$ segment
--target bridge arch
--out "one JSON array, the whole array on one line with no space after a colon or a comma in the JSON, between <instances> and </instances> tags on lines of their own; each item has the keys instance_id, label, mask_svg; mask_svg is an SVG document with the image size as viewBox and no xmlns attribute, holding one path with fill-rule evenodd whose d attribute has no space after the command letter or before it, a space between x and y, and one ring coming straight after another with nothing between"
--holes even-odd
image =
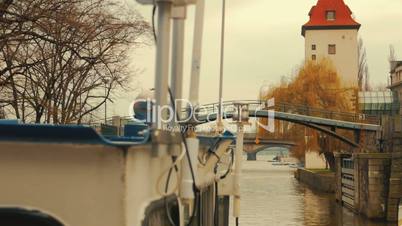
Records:
<instances>
[{"instance_id":1,"label":"bridge arch","mask_svg":"<svg viewBox=\"0 0 402 226\"><path fill-rule=\"evenodd\" d=\"M247 154L247 160L251 161L249 160L255 161L257 158L257 154L260 152L270 148L284 148L290 150L291 148L292 147L297 145L296 143L292 141L280 140L275 140L265 139L259 140L257 143L255 139L245 138L244 141L244 150Z\"/></svg>"}]
</instances>

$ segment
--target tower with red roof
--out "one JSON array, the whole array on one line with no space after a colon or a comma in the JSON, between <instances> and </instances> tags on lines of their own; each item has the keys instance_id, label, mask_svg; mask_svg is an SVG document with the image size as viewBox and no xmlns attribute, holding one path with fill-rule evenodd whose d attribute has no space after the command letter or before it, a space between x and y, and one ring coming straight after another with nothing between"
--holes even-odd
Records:
<instances>
[{"instance_id":1,"label":"tower with red roof","mask_svg":"<svg viewBox=\"0 0 402 226\"><path fill-rule=\"evenodd\" d=\"M351 9L345 4L343 0L318 0L317 4L310 9L309 16L310 18L308 22L302 26L302 34L305 38L305 54L306 60L311 60L315 61L323 58L327 58L331 59L343 81L346 86L357 86L358 66L358 32L361 25L353 18Z\"/></svg>"}]
</instances>

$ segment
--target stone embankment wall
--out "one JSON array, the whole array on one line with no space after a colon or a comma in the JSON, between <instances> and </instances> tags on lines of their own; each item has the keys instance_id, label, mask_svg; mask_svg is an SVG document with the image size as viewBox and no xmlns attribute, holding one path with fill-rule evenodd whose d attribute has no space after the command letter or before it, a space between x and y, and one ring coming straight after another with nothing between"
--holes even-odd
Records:
<instances>
[{"instance_id":1,"label":"stone embankment wall","mask_svg":"<svg viewBox=\"0 0 402 226\"><path fill-rule=\"evenodd\" d=\"M336 184L335 189L336 199L343 204L351 208L358 213L363 214L371 219L379 219L394 222L398 221L398 210L402 197L402 127L401 118L397 117L393 118L386 118L383 127L383 137L381 153L354 153L353 155L341 154L336 154ZM352 159L353 163L352 169L342 169L342 159ZM347 172L353 179L348 178ZM350 196L351 191L354 195Z\"/></svg>"},{"instance_id":2,"label":"stone embankment wall","mask_svg":"<svg viewBox=\"0 0 402 226\"><path fill-rule=\"evenodd\" d=\"M387 220L395 222L399 219L402 219L402 216L398 216L398 211L399 207L402 203L402 117L397 117L399 116L388 119L387 127L384 130L386 139L385 144L386 151L391 152L392 154L392 159L390 170L390 174L388 196L387 204L386 208L387 214Z\"/></svg>"},{"instance_id":3,"label":"stone embankment wall","mask_svg":"<svg viewBox=\"0 0 402 226\"><path fill-rule=\"evenodd\" d=\"M353 155L355 166L354 165L355 173L355 203L354 207L357 212L362 213L371 219L384 219L386 216L386 209L388 194L391 160L392 155L388 154L376 153L370 154L362 153Z\"/></svg>"},{"instance_id":4,"label":"stone embankment wall","mask_svg":"<svg viewBox=\"0 0 402 226\"><path fill-rule=\"evenodd\" d=\"M335 192L335 173L331 173L327 172L323 173L319 173L305 169L304 169L299 168L295 173L295 178L299 180L301 182L307 185L313 189L319 191L324 192L331 193Z\"/></svg>"}]
</instances>

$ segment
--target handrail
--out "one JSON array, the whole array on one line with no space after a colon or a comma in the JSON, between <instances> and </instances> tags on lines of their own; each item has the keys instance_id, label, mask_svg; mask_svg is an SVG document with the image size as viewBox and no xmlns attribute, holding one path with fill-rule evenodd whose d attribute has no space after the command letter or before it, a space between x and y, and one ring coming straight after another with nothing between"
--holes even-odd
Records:
<instances>
[{"instance_id":1,"label":"handrail","mask_svg":"<svg viewBox=\"0 0 402 226\"><path fill-rule=\"evenodd\" d=\"M326 110L327 109L309 107L304 105L287 103L288 102L277 102L273 107L267 107L267 102L260 100L229 100L221 102L225 113L232 113L235 109L234 104L239 102L249 104L249 110L270 110L278 112L297 114L301 115L317 117L328 119L338 120L350 122L354 122L372 124L379 125L380 121L379 117L358 113L336 111ZM216 101L215 103L204 104L196 106L198 108L197 115L208 114L217 114L219 105ZM103 120L91 122L86 125L99 125L103 123ZM122 120L128 120L132 119L132 116L127 116L119 118ZM188 109L184 108L182 109L182 113L186 113ZM108 118L109 123L112 118Z\"/></svg>"},{"instance_id":2,"label":"handrail","mask_svg":"<svg viewBox=\"0 0 402 226\"><path fill-rule=\"evenodd\" d=\"M320 108L308 107L304 105L292 104L284 102L280 102L269 108L273 110L280 112L290 112L303 115L321 117L331 119L335 119L354 122L364 122L374 124L380 124L380 121L378 117L364 114L360 113L344 112L338 111L332 111ZM249 108L257 107L261 109L268 109L266 106L266 101L258 100L232 100L228 101L224 101L222 105L223 108L232 107L234 111L234 103L239 102L245 103L249 104ZM211 104L200 105L197 107L205 113L215 113L218 111L219 103L209 103ZM183 111L187 111L184 108Z\"/></svg>"}]
</instances>

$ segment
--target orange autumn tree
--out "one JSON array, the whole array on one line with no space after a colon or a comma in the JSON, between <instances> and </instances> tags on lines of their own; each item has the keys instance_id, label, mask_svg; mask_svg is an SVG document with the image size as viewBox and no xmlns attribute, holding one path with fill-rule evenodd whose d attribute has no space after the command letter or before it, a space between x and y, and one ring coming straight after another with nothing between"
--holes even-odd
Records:
<instances>
[{"instance_id":1,"label":"orange autumn tree","mask_svg":"<svg viewBox=\"0 0 402 226\"><path fill-rule=\"evenodd\" d=\"M286 111L301 114L308 114L320 117L326 117L319 113L309 112L309 109L325 109L326 112L330 111L335 112L353 112L353 105L350 99L350 94L358 88L351 87L347 89L343 87L341 80L330 60L323 59L317 62L313 61L306 62L289 81L282 81L278 86L272 87L268 93L261 97L265 101L274 97L276 105L276 110L282 110L280 105L293 106L299 106L296 108L288 107ZM312 129L303 126L290 123L282 122L275 120L275 133L270 133L259 127L258 134L258 138L275 138L288 139L296 142L298 145L291 150L292 155L303 161L306 150L313 151L318 151L324 155L331 168L334 166L334 161L333 154L328 147L322 149L322 139L319 139L320 133ZM337 150L346 144L339 142L331 142L337 145ZM344 131L342 135L350 136L354 135ZM266 119L262 119L262 124L266 124ZM304 112L296 112L300 110L300 106ZM334 148L334 144L330 147Z\"/></svg>"}]
</instances>

